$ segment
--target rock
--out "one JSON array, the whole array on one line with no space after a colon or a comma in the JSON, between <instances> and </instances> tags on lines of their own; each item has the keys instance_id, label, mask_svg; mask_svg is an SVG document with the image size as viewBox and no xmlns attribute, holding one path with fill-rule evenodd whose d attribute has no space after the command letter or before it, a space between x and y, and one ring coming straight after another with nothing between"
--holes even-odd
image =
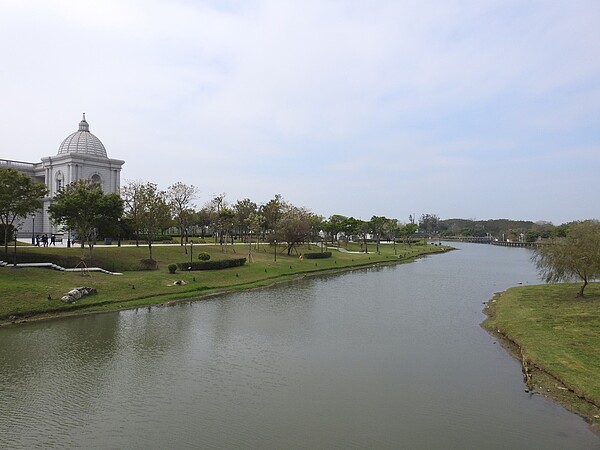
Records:
<instances>
[{"instance_id":1,"label":"rock","mask_svg":"<svg viewBox=\"0 0 600 450\"><path fill-rule=\"evenodd\" d=\"M83 292L78 289L73 289L66 294L66 295L71 297L76 300L81 298L83 294L81 293Z\"/></svg>"},{"instance_id":2,"label":"rock","mask_svg":"<svg viewBox=\"0 0 600 450\"><path fill-rule=\"evenodd\" d=\"M61 301L68 303L73 303L77 300L81 299L84 296L96 294L97 290L95 288L83 287L79 287L71 290L61 297Z\"/></svg>"}]
</instances>

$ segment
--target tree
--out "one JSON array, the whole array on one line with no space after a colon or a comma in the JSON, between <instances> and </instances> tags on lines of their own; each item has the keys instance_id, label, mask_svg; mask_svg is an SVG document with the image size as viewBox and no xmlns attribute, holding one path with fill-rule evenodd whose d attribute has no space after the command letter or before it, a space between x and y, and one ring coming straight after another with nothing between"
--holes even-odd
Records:
<instances>
[{"instance_id":1,"label":"tree","mask_svg":"<svg viewBox=\"0 0 600 450\"><path fill-rule=\"evenodd\" d=\"M422 214L419 223L419 227L429 236L437 230L438 224L440 219L437 215L433 214Z\"/></svg>"},{"instance_id":2,"label":"tree","mask_svg":"<svg viewBox=\"0 0 600 450\"><path fill-rule=\"evenodd\" d=\"M138 179L137 181L129 181L128 184L121 189L121 195L124 202L126 215L133 228L135 236L136 246L139 247L140 229L139 217L140 207L140 203L143 187L146 183Z\"/></svg>"},{"instance_id":3,"label":"tree","mask_svg":"<svg viewBox=\"0 0 600 450\"><path fill-rule=\"evenodd\" d=\"M54 202L48 209L50 216L54 223L62 225L76 232L83 247L87 243L91 255L99 227L106 227L107 223L116 223L123 213L123 204L118 195L114 193L104 194L100 185L89 180L83 179L68 185L54 197Z\"/></svg>"},{"instance_id":4,"label":"tree","mask_svg":"<svg viewBox=\"0 0 600 450\"><path fill-rule=\"evenodd\" d=\"M194 226L200 227L200 233L202 238L204 238L207 231L212 224L212 214L210 208L204 207L195 213L193 221Z\"/></svg>"},{"instance_id":5,"label":"tree","mask_svg":"<svg viewBox=\"0 0 600 450\"><path fill-rule=\"evenodd\" d=\"M380 244L381 238L385 231L386 225L390 220L383 216L372 216L371 220L369 221L370 231L376 238L376 250L379 255L380 252Z\"/></svg>"},{"instance_id":6,"label":"tree","mask_svg":"<svg viewBox=\"0 0 600 450\"><path fill-rule=\"evenodd\" d=\"M400 235L405 239L405 243L407 243L410 247L412 237L416 232L418 228L417 224L413 222L408 222L410 223L406 224L400 228Z\"/></svg>"},{"instance_id":7,"label":"tree","mask_svg":"<svg viewBox=\"0 0 600 450\"><path fill-rule=\"evenodd\" d=\"M340 233L344 231L344 225L347 217L340 215L335 214L331 216L330 215L329 219L323 222L323 231L330 235L331 240L332 244L337 240Z\"/></svg>"},{"instance_id":8,"label":"tree","mask_svg":"<svg viewBox=\"0 0 600 450\"><path fill-rule=\"evenodd\" d=\"M140 232L148 245L150 261L153 261L152 252L152 244L165 228L169 226L170 218L170 209L167 202L166 193L163 191L159 191L156 184L147 182L138 186L136 190L136 197L135 202L137 206L137 224Z\"/></svg>"},{"instance_id":9,"label":"tree","mask_svg":"<svg viewBox=\"0 0 600 450\"><path fill-rule=\"evenodd\" d=\"M181 182L177 182L169 187L166 193L167 200L173 216L179 227L180 233L180 245L183 247L184 235L187 239L189 226L191 225L192 214L194 206L192 202L198 193L198 189L192 185L187 185Z\"/></svg>"},{"instance_id":10,"label":"tree","mask_svg":"<svg viewBox=\"0 0 600 450\"><path fill-rule=\"evenodd\" d=\"M276 196L265 204L261 205L259 212L264 218L263 229L263 233L265 234L276 229L279 221L283 215L283 211L285 204L285 202L282 197L281 194L277 194Z\"/></svg>"},{"instance_id":11,"label":"tree","mask_svg":"<svg viewBox=\"0 0 600 450\"><path fill-rule=\"evenodd\" d=\"M566 237L553 239L549 244L541 245L536 248L533 258L541 277L547 282L569 281L579 279L583 282L576 297L583 297L585 288L590 280L600 278L600 220L587 220L580 222L576 222L570 225Z\"/></svg>"},{"instance_id":12,"label":"tree","mask_svg":"<svg viewBox=\"0 0 600 450\"><path fill-rule=\"evenodd\" d=\"M320 218L307 209L295 206L281 201L282 209L282 213L277 222L277 227L275 230L275 236L278 242L285 242L287 246L287 254L290 255L292 250L311 236L317 224L320 224Z\"/></svg>"},{"instance_id":13,"label":"tree","mask_svg":"<svg viewBox=\"0 0 600 450\"><path fill-rule=\"evenodd\" d=\"M368 246L367 239L370 232L371 228L370 222L358 219L357 221L356 232L361 239L363 240L364 250L365 253L368 253Z\"/></svg>"},{"instance_id":14,"label":"tree","mask_svg":"<svg viewBox=\"0 0 600 450\"><path fill-rule=\"evenodd\" d=\"M235 225L237 229L237 233L242 236L247 234L250 230L249 226L248 221L252 214L256 214L257 210L257 205L249 199L245 197L245 199L237 201L233 207L235 214Z\"/></svg>"},{"instance_id":15,"label":"tree","mask_svg":"<svg viewBox=\"0 0 600 450\"><path fill-rule=\"evenodd\" d=\"M226 195L224 192L218 195L215 195L205 208L210 211L211 221L215 234L215 239L218 239L219 244L222 245L226 243L225 239L227 231L233 227L233 222L235 214L225 199ZM224 246L221 251L225 251Z\"/></svg>"},{"instance_id":16,"label":"tree","mask_svg":"<svg viewBox=\"0 0 600 450\"><path fill-rule=\"evenodd\" d=\"M343 221L343 232L345 237L346 243L346 248L348 247L348 243L353 235L356 233L358 228L359 220L354 218L355 217L350 217Z\"/></svg>"},{"instance_id":17,"label":"tree","mask_svg":"<svg viewBox=\"0 0 600 450\"><path fill-rule=\"evenodd\" d=\"M258 213L252 213L246 220L246 225L250 232L250 243L252 243L252 235L253 232L257 239L255 248L258 249L258 245L260 241L260 232L262 228L262 224L265 222L263 216Z\"/></svg>"},{"instance_id":18,"label":"tree","mask_svg":"<svg viewBox=\"0 0 600 450\"><path fill-rule=\"evenodd\" d=\"M33 182L29 176L11 168L0 168L0 222L3 226L4 234L5 256L8 252L8 236L9 230L13 228L15 221L19 218L24 218L41 207L41 199L48 193L45 185Z\"/></svg>"}]
</instances>

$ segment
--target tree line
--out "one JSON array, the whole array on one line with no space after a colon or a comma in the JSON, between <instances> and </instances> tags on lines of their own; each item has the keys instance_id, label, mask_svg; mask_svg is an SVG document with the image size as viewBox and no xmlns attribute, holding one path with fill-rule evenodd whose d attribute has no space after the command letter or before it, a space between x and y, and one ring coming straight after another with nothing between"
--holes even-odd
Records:
<instances>
[{"instance_id":1,"label":"tree line","mask_svg":"<svg viewBox=\"0 0 600 450\"><path fill-rule=\"evenodd\" d=\"M359 239L366 253L369 243L374 242L378 252L381 240L393 241L400 240L410 243L419 226L411 215L408 223L381 216L373 216L369 221L337 214L327 218L314 213L308 208L294 205L279 194L261 205L248 198L229 203L225 193L214 195L202 208L197 208L195 202L200 192L196 186L178 182L161 191L155 183L140 180L128 182L119 193L104 193L100 185L90 180L79 180L66 186L55 195L48 209L51 220L71 236L76 236L79 244L88 247L90 255L97 240L106 237L132 239L139 246L141 242L149 247L149 260L152 260L152 244L162 239L168 229L177 229L182 247L193 235L212 236L221 246L236 241L277 243L284 245L288 255L297 251L299 245L308 241L338 242L342 240ZM17 222L40 208L48 192L44 184L34 183L30 177L13 169L1 168L0 175L0 222L3 226L6 254L11 232L17 228Z\"/></svg>"},{"instance_id":2,"label":"tree line","mask_svg":"<svg viewBox=\"0 0 600 450\"><path fill-rule=\"evenodd\" d=\"M390 241L395 245L398 240L408 243L418 230L427 235L443 236L444 230L467 230L474 235L472 228L499 232L497 227L515 225L514 221L495 220L486 222L487 227L478 222L461 219L449 219L442 222L436 214L423 214L417 223L414 216L410 214L408 223L382 216L374 216L368 221L336 214L326 219L307 208L294 205L278 194L264 204L258 204L247 198L230 203L224 194L217 194L201 208L196 210L195 200L200 192L197 187L178 182L161 191L155 183L144 181L131 181L122 188L120 194L103 192L100 185L89 180L80 180L64 187L53 199L48 211L53 222L67 230L76 234L81 245L87 245L91 253L97 239L103 236L115 236L133 238L138 246L143 242L149 247L149 261L152 261L152 244L158 240L171 228L177 228L182 247L197 230L201 236L210 235L223 246L236 240L253 243L265 242L284 245L288 255L297 251L301 243L321 240L334 244L340 240L359 240L363 251L368 252L369 243L375 245L378 253L381 241ZM589 281L600 278L600 222L595 219L564 224L558 227L546 222L534 224L526 233L536 233L536 239L544 235L551 245L538 246L533 258L542 277L548 282L564 281L578 279L584 281L577 295L582 296ZM8 244L20 221L41 208L42 200L48 193L45 185L34 182L29 176L11 168L0 168L0 223L6 257L8 253ZM529 224L519 221L518 225Z\"/></svg>"}]
</instances>

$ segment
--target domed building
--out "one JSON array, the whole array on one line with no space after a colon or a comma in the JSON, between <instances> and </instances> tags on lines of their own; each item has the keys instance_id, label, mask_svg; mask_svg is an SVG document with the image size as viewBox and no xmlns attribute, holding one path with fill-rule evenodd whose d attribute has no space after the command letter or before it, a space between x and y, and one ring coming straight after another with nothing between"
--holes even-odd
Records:
<instances>
[{"instance_id":1,"label":"domed building","mask_svg":"<svg viewBox=\"0 0 600 450\"><path fill-rule=\"evenodd\" d=\"M120 174L124 161L108 157L106 149L100 139L90 132L90 128L84 113L77 130L66 137L61 143L55 156L49 156L41 158L41 163L30 163L6 160L0 160L0 167L11 167L29 174L34 180L45 184L48 190L48 196L43 202L43 208L25 220L19 231L19 235L61 233L51 222L48 213L48 207L52 202L52 198L68 184L83 179L88 179L98 183L105 193L120 193Z\"/></svg>"}]
</instances>

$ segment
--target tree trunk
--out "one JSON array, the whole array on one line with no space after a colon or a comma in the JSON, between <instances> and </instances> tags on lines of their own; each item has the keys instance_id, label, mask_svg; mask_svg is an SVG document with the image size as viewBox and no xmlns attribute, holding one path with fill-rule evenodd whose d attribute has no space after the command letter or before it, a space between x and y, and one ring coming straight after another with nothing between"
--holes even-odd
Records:
<instances>
[{"instance_id":1,"label":"tree trunk","mask_svg":"<svg viewBox=\"0 0 600 450\"><path fill-rule=\"evenodd\" d=\"M4 228L4 235L5 253L5 258L8 259L8 227L7 224ZM16 239L16 234L14 237L15 241Z\"/></svg>"},{"instance_id":2,"label":"tree trunk","mask_svg":"<svg viewBox=\"0 0 600 450\"><path fill-rule=\"evenodd\" d=\"M581 286L579 291L577 295L578 299L579 297L583 298L584 296L584 290L588 283L587 278L584 278L583 280L584 282L582 286Z\"/></svg>"}]
</instances>

